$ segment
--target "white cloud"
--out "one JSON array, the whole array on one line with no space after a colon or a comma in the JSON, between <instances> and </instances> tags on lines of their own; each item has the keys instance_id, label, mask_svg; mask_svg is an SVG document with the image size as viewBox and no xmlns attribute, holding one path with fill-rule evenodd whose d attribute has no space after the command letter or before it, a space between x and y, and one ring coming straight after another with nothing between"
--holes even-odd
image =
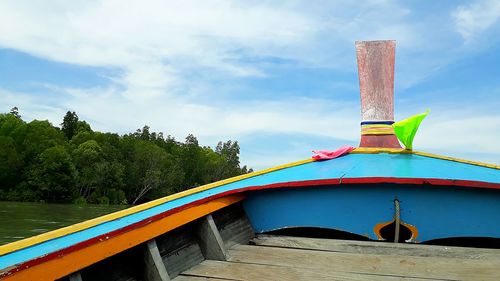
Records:
<instances>
[{"instance_id":1,"label":"white cloud","mask_svg":"<svg viewBox=\"0 0 500 281\"><path fill-rule=\"evenodd\" d=\"M475 38L477 38L478 33L480 33L486 30L496 24L500 18L500 2L496 0L481 0L475 1L467 5L463 5L458 7L451 13L455 23L457 31L466 41L470 41Z\"/></svg>"},{"instance_id":2,"label":"white cloud","mask_svg":"<svg viewBox=\"0 0 500 281\"><path fill-rule=\"evenodd\" d=\"M404 88L414 85L463 54L450 34L456 27L448 23L449 11L416 16L415 12L394 1L373 1L363 2L331 1L326 3L296 2L286 4L224 1L164 1L160 0L142 1L135 0L83 1L0 1L0 47L10 48L53 61L100 67L108 67L119 70L110 80L110 84L99 88L77 89L52 87L47 91L60 96L49 100L27 93L13 93L0 90L0 96L5 103L18 105L30 118L49 119L57 125L67 109L74 110L98 130L128 132L147 124L153 129L182 138L190 132L209 143L219 140L269 132L280 134L305 134L351 141L358 139L359 104L356 97L352 103L341 103L336 101L302 97L288 99L269 96L269 100L257 99L244 102L225 101L218 94L220 80L231 85L235 80L250 77L273 75L252 60L270 57L293 61L295 66L334 69L341 72L355 72L354 40L396 39L398 43L396 84ZM489 27L497 20L498 11L485 4L472 4L455 9L456 26L464 38ZM459 147L467 148L475 141L472 136L470 141L458 141ZM479 13L484 6L491 9L483 19ZM490 142L492 137L486 133L486 137L477 140L482 143ZM445 147L437 141L434 146L427 140L429 147ZM276 164L282 161L277 154Z\"/></svg>"}]
</instances>

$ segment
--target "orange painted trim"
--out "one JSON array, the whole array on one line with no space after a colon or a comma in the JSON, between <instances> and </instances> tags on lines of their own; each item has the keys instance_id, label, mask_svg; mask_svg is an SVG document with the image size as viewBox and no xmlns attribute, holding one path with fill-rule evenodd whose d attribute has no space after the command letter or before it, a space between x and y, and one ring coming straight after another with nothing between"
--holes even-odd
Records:
<instances>
[{"instance_id":1,"label":"orange painted trim","mask_svg":"<svg viewBox=\"0 0 500 281\"><path fill-rule=\"evenodd\" d=\"M377 236L378 240L382 241L386 240L381 236L381 233L380 232L382 228L392 223L395 223L395 220L390 220L392 221L376 224L373 230L374 232ZM409 228L412 233L412 234L411 238L406 242L416 242L416 238L418 237L418 230L415 226L402 222L399 223L403 225L408 228Z\"/></svg>"},{"instance_id":2,"label":"orange painted trim","mask_svg":"<svg viewBox=\"0 0 500 281\"><path fill-rule=\"evenodd\" d=\"M63 253L54 258L34 266L3 277L3 280L14 281L37 281L54 280L63 277L123 251L138 245L194 220L220 209L238 202L244 199L243 194L237 194L216 199L181 211L148 224L144 226L92 244L87 247L68 253Z\"/></svg>"}]
</instances>

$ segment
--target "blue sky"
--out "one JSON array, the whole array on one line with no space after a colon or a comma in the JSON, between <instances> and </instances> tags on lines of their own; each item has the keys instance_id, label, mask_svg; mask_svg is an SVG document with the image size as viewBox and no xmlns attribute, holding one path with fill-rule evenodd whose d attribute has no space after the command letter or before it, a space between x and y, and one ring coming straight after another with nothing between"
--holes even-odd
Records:
<instances>
[{"instance_id":1,"label":"blue sky","mask_svg":"<svg viewBox=\"0 0 500 281\"><path fill-rule=\"evenodd\" d=\"M242 162L258 169L310 157L312 149L332 149L345 144L357 145L359 141L359 91L354 44L356 40L392 39L397 40L395 86L395 116L399 119L431 109L414 142L414 149L500 164L500 2L492 0L464 1L393 1L386 0L360 1L130 1L4 1L0 2L0 112L6 112L16 105L25 120L44 119L58 125L67 110L75 111L96 130L124 133L131 132L145 124L181 140L191 132L204 144L213 146L220 140L234 139L240 141Z\"/></svg>"}]
</instances>

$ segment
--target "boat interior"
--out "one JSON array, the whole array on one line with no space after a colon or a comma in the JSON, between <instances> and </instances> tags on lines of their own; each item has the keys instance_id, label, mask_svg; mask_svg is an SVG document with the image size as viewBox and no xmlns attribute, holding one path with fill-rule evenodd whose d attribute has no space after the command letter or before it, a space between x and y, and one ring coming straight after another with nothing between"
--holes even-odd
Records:
<instances>
[{"instance_id":1,"label":"boat interior","mask_svg":"<svg viewBox=\"0 0 500 281\"><path fill-rule=\"evenodd\" d=\"M240 202L212 213L90 266L59 280L73 281L80 280L114 280L118 281L147 280L326 280L499 280L500 250L496 249L402 243L371 241L365 237L344 232L315 228L289 228L262 234L255 234Z\"/></svg>"}]
</instances>

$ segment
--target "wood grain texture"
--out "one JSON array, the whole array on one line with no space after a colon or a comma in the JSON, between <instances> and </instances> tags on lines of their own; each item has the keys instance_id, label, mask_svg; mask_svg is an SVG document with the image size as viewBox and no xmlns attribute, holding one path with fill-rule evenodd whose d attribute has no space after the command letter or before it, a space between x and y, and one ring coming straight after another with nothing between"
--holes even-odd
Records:
<instances>
[{"instance_id":1,"label":"wood grain texture","mask_svg":"<svg viewBox=\"0 0 500 281\"><path fill-rule=\"evenodd\" d=\"M146 281L170 281L170 279L162 259L159 252L155 239L146 242L144 248L145 278Z\"/></svg>"},{"instance_id":2,"label":"wood grain texture","mask_svg":"<svg viewBox=\"0 0 500 281\"><path fill-rule=\"evenodd\" d=\"M175 229L157 238L156 238L160 254L162 257L164 264L171 279L177 276L181 272L190 268L193 266L198 264L204 260L204 257L201 250L196 235L198 221L193 222Z\"/></svg>"},{"instance_id":3,"label":"wood grain texture","mask_svg":"<svg viewBox=\"0 0 500 281\"><path fill-rule=\"evenodd\" d=\"M361 102L361 109L362 121L394 121L394 75L395 53L395 41L357 41L355 44L357 57ZM380 134L380 135L361 135L360 147L372 147L401 148L401 147L395 135Z\"/></svg>"},{"instance_id":4,"label":"wood grain texture","mask_svg":"<svg viewBox=\"0 0 500 281\"><path fill-rule=\"evenodd\" d=\"M274 280L278 281L287 280L321 280L344 281L357 281L398 280L424 280L420 278L415 278L403 276L378 274L371 274L333 270L332 268L326 267L319 270L315 268L306 268L302 267L267 264L268 260L263 260L259 263L233 262L223 262L207 260L184 273L193 276L225 279L226 280ZM435 280L437 279L427 278L425 280Z\"/></svg>"},{"instance_id":5,"label":"wood grain texture","mask_svg":"<svg viewBox=\"0 0 500 281\"><path fill-rule=\"evenodd\" d=\"M242 205L239 203L227 207L213 213L213 217L219 231L224 242L226 249L227 249L236 244L248 244L249 240L253 238L255 235L251 225L243 209Z\"/></svg>"},{"instance_id":6,"label":"wood grain texture","mask_svg":"<svg viewBox=\"0 0 500 281\"><path fill-rule=\"evenodd\" d=\"M210 214L201 219L197 232L199 240L199 244L202 252L206 259L225 261L226 259L226 252L225 248L224 243L217 227L211 214Z\"/></svg>"},{"instance_id":7,"label":"wood grain texture","mask_svg":"<svg viewBox=\"0 0 500 281\"><path fill-rule=\"evenodd\" d=\"M500 250L434 246L411 245L354 241L304 238L283 236L259 235L253 240L258 246L246 245L234 245L228 252L228 262L207 260L183 272L175 281L194 280L306 280L460 280L497 280L500 275Z\"/></svg>"},{"instance_id":8,"label":"wood grain texture","mask_svg":"<svg viewBox=\"0 0 500 281\"><path fill-rule=\"evenodd\" d=\"M355 42L357 57L359 82L360 86L362 121L387 121L394 120L394 106L393 102L394 92L394 72L395 50L395 41L359 41Z\"/></svg>"},{"instance_id":9,"label":"wood grain texture","mask_svg":"<svg viewBox=\"0 0 500 281\"><path fill-rule=\"evenodd\" d=\"M285 268L284 273L294 269L306 272L341 272L371 275L404 277L409 278L429 278L449 280L497 280L500 275L500 260L480 260L434 257L422 257L398 255L355 254L313 250L240 245L235 245L229 252L228 261L236 263L257 264ZM307 280L299 276L294 280Z\"/></svg>"},{"instance_id":10,"label":"wood grain texture","mask_svg":"<svg viewBox=\"0 0 500 281\"><path fill-rule=\"evenodd\" d=\"M227 281L236 280L238 279L233 279L223 278L225 279L218 278L206 277L194 276L184 275L180 275L174 279L172 280L175 281Z\"/></svg>"},{"instance_id":11,"label":"wood grain texture","mask_svg":"<svg viewBox=\"0 0 500 281\"><path fill-rule=\"evenodd\" d=\"M398 243L375 242L347 240L308 238L300 237L292 237L268 235L259 235L251 241L253 245L264 246L327 251L343 253L366 254L427 257L438 257L466 259L485 260L497 260L500 262L500 249L483 249L460 247L421 245Z\"/></svg>"}]
</instances>

